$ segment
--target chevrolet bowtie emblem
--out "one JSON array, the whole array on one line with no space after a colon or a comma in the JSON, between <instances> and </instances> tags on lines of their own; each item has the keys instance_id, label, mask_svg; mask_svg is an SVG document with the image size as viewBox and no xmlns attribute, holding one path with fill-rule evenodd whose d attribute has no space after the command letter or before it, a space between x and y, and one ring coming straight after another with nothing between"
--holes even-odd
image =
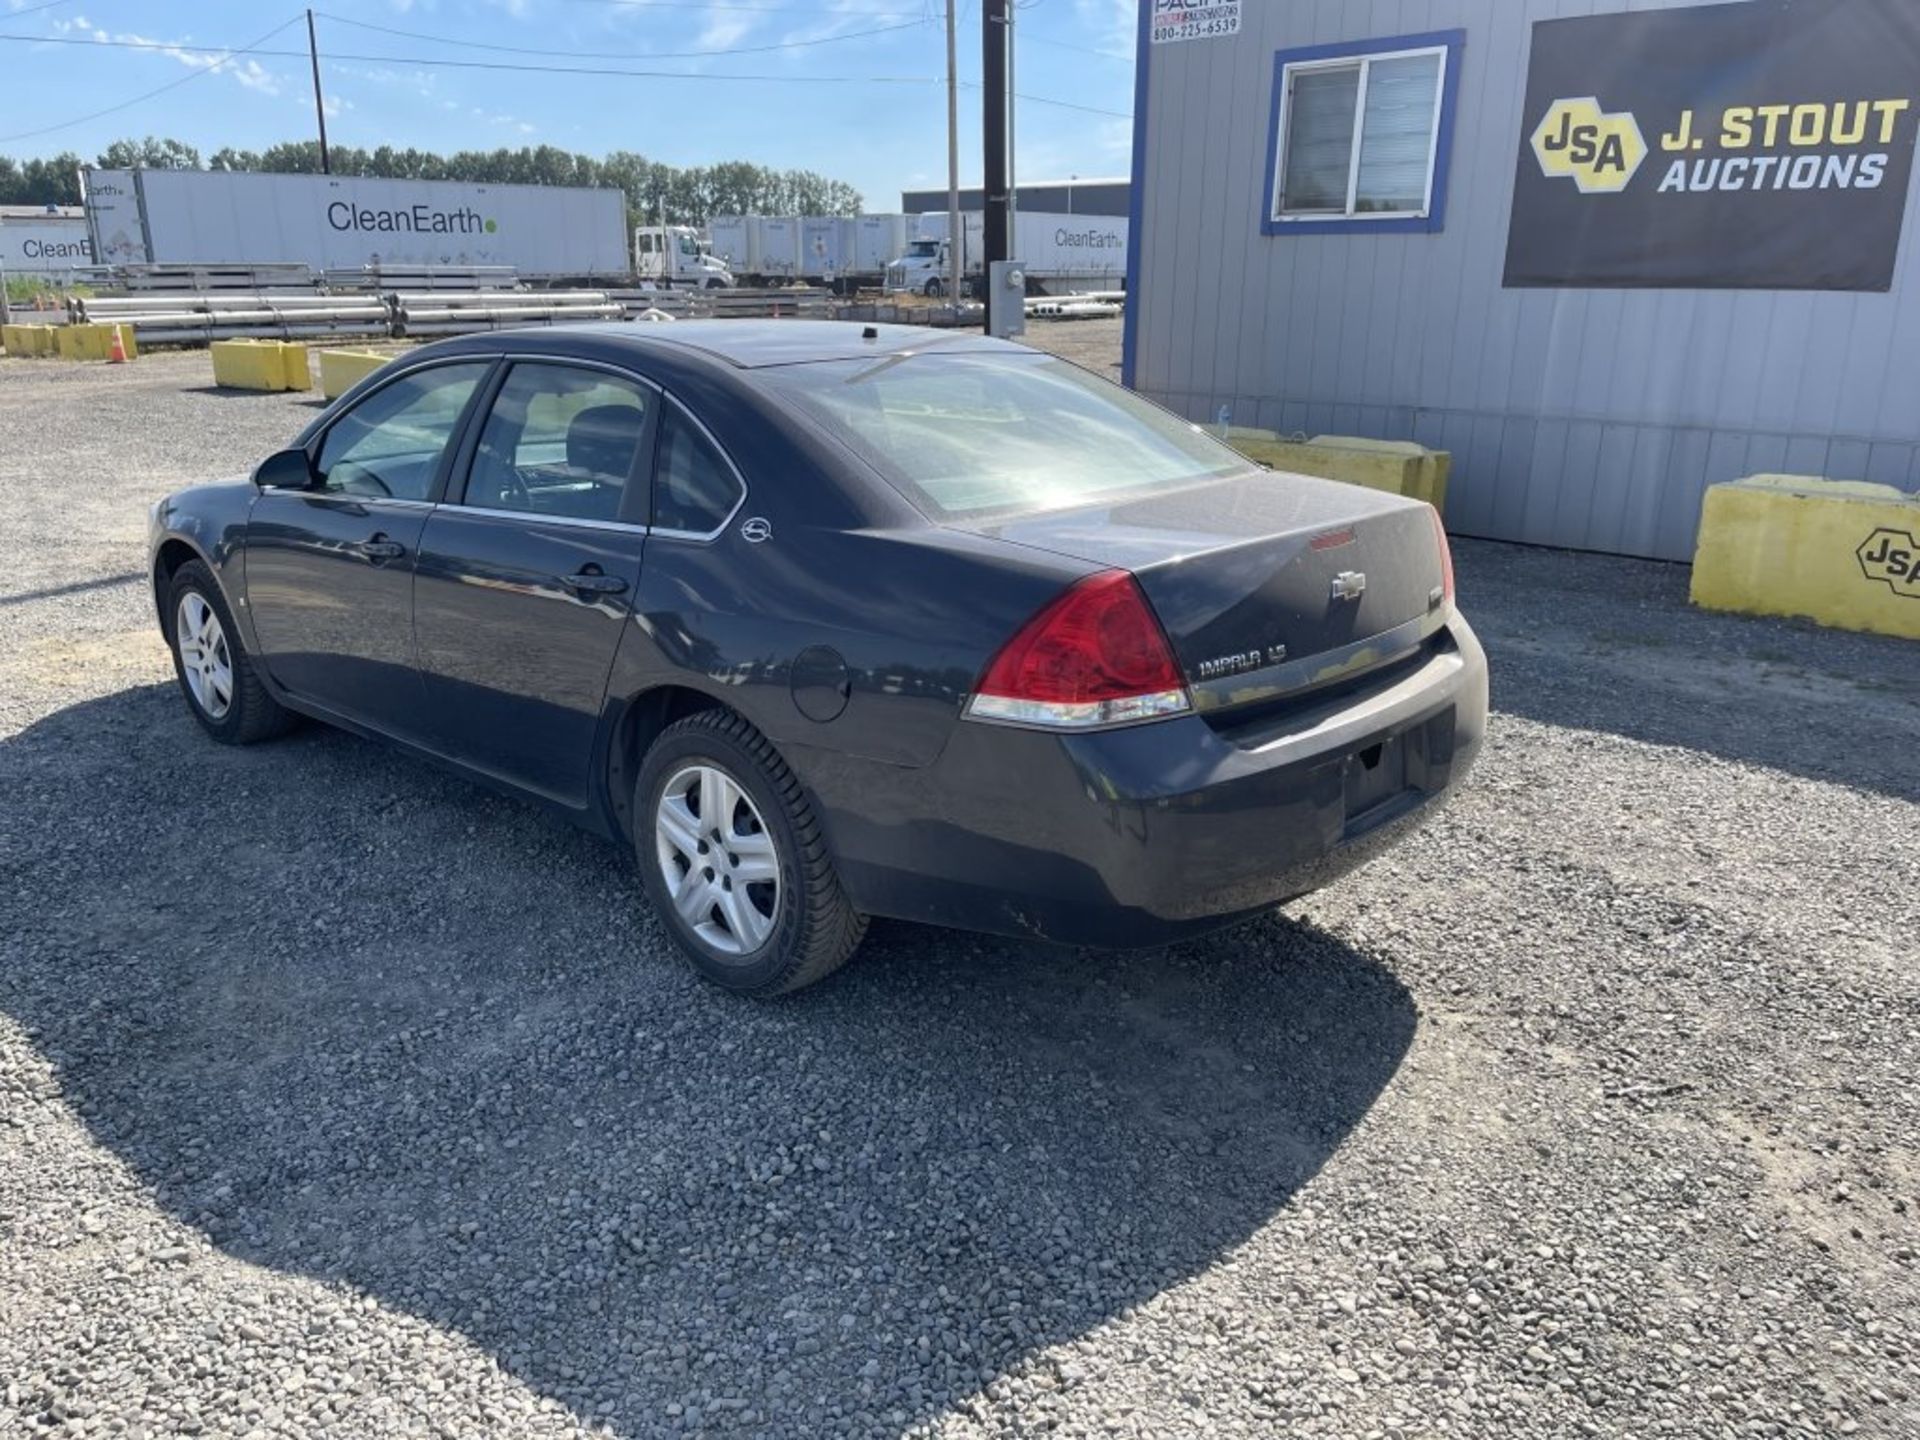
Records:
<instances>
[{"instance_id":1,"label":"chevrolet bowtie emblem","mask_svg":"<svg viewBox=\"0 0 1920 1440\"><path fill-rule=\"evenodd\" d=\"M1331 598L1334 602L1356 600L1365 592L1367 582L1364 572L1352 571L1345 571L1336 575L1331 582Z\"/></svg>"}]
</instances>

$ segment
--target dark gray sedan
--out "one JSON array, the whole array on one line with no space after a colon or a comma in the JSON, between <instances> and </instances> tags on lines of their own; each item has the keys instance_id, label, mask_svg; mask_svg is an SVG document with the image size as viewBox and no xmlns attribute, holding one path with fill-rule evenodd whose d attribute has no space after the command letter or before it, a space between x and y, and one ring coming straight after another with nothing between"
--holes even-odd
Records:
<instances>
[{"instance_id":1,"label":"dark gray sedan","mask_svg":"<svg viewBox=\"0 0 1920 1440\"><path fill-rule=\"evenodd\" d=\"M417 349L365 380L247 478L181 491L153 509L155 597L191 714L218 741L250 743L310 716L408 749L556 809L634 849L650 896L683 951L715 982L758 995L795 989L842 964L874 914L1076 944L1131 946L1163 942L1256 915L1349 869L1417 823L1468 772L1486 725L1486 661L1455 604L1447 540L1432 507L1365 489L1260 469L1184 421L1070 364L1008 343L904 327L791 322L575 326L464 337Z\"/></svg>"}]
</instances>

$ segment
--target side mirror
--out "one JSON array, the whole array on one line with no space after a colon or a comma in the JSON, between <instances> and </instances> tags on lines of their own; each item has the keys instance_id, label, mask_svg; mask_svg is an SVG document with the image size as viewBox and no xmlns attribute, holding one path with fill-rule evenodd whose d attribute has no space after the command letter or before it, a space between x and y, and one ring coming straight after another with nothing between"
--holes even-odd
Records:
<instances>
[{"instance_id":1,"label":"side mirror","mask_svg":"<svg viewBox=\"0 0 1920 1440\"><path fill-rule=\"evenodd\" d=\"M254 472L253 481L258 488L310 489L317 479L309 454L302 448L290 448L275 453L262 462Z\"/></svg>"}]
</instances>

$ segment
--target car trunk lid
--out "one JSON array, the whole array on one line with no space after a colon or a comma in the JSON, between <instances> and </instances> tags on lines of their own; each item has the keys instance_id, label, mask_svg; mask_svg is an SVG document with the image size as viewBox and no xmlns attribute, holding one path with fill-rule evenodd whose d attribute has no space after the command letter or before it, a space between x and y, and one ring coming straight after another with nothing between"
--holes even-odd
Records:
<instances>
[{"instance_id":1,"label":"car trunk lid","mask_svg":"<svg viewBox=\"0 0 1920 1440\"><path fill-rule=\"evenodd\" d=\"M1403 658L1444 621L1444 583L1433 519L1426 505L1394 495L1310 477L1265 471L1114 503L969 524L976 533L1134 573L1163 627L1201 711L1251 704L1349 679Z\"/></svg>"}]
</instances>

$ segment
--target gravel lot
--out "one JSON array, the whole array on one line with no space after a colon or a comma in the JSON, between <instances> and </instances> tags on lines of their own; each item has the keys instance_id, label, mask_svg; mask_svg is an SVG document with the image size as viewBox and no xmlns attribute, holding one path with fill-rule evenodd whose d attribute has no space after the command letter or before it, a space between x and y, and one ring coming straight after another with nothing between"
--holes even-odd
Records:
<instances>
[{"instance_id":1,"label":"gravel lot","mask_svg":"<svg viewBox=\"0 0 1920 1440\"><path fill-rule=\"evenodd\" d=\"M1462 541L1460 593L1495 662L1496 730L1469 793L1411 845L1280 916L1206 943L1132 955L1064 953L901 925L877 926L862 958L828 984L776 1005L730 1001L689 977L615 849L377 747L318 727L246 752L205 742L175 693L144 580L144 507L168 489L265 454L313 413L300 398L214 393L204 353L109 368L0 362L0 1435L892 1435L1687 1436L1920 1434L1920 651L1907 644L1689 612L1680 568ZM1097 321L1035 336L1106 364L1116 327Z\"/></svg>"}]
</instances>

